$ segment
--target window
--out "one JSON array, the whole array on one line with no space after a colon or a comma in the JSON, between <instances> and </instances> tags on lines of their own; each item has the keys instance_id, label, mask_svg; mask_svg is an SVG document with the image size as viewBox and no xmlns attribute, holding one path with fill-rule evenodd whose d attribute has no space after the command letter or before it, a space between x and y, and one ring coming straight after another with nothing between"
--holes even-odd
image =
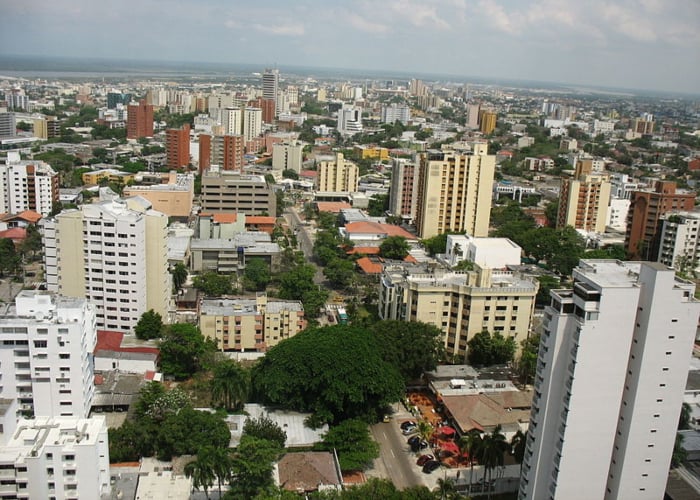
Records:
<instances>
[{"instance_id":1,"label":"window","mask_svg":"<svg viewBox=\"0 0 700 500\"><path fill-rule=\"evenodd\" d=\"M46 348L47 346L47 341L45 340L35 340L34 343L34 347L37 348Z\"/></svg>"}]
</instances>

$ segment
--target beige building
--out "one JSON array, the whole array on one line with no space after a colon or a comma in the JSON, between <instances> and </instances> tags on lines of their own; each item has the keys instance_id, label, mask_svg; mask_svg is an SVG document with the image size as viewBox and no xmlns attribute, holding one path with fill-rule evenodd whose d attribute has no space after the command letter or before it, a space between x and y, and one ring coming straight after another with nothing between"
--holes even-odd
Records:
<instances>
[{"instance_id":1,"label":"beige building","mask_svg":"<svg viewBox=\"0 0 700 500\"><path fill-rule=\"evenodd\" d=\"M167 216L150 208L150 204L138 197L125 200L120 199L85 205L79 209L65 210L53 218L43 220L43 239L47 289L69 297L85 297L96 306L97 328L131 333L143 313L152 309L167 320L173 281L168 270L167 249Z\"/></svg>"},{"instance_id":2,"label":"beige building","mask_svg":"<svg viewBox=\"0 0 700 500\"><path fill-rule=\"evenodd\" d=\"M218 212L231 212L242 213L246 215L276 215L276 195L263 176L242 174L237 171L220 170L217 166L213 166L202 174L202 184L201 201L203 211Z\"/></svg>"},{"instance_id":3,"label":"beige building","mask_svg":"<svg viewBox=\"0 0 700 500\"><path fill-rule=\"evenodd\" d=\"M283 340L294 336L307 327L302 304L298 301L269 300L265 294L259 294L255 299L238 298L230 299L203 300L200 309L200 329L204 336L215 340L219 349L223 351L254 352L264 352Z\"/></svg>"},{"instance_id":4,"label":"beige building","mask_svg":"<svg viewBox=\"0 0 700 500\"><path fill-rule=\"evenodd\" d=\"M487 143L475 143L471 155L458 151L430 151L421 155L420 160L416 222L418 234L421 238L427 238L450 231L457 232L464 232L477 237L488 237L491 204L496 157L487 153Z\"/></svg>"},{"instance_id":5,"label":"beige building","mask_svg":"<svg viewBox=\"0 0 700 500\"><path fill-rule=\"evenodd\" d=\"M299 141L293 141L273 144L272 159L272 174L281 176L284 170L292 170L298 174L302 170L303 144Z\"/></svg>"},{"instance_id":6,"label":"beige building","mask_svg":"<svg viewBox=\"0 0 700 500\"><path fill-rule=\"evenodd\" d=\"M317 186L317 191L326 192L357 192L359 179L359 167L350 161L345 160L342 153L336 153L335 159L320 161L318 165Z\"/></svg>"},{"instance_id":7,"label":"beige building","mask_svg":"<svg viewBox=\"0 0 700 500\"><path fill-rule=\"evenodd\" d=\"M123 172L117 169L111 168L82 173L82 177L81 175L83 184L88 185L94 185L99 184L102 179L105 179L109 182L121 183L125 185L134 180L135 174L127 172Z\"/></svg>"},{"instance_id":8,"label":"beige building","mask_svg":"<svg viewBox=\"0 0 700 500\"><path fill-rule=\"evenodd\" d=\"M476 266L477 271L461 272L449 272L442 270L430 271L424 266L397 265L386 267L381 280L379 299L379 318L409 321L419 321L434 325L442 330L446 352L457 362L465 361L467 354L467 342L476 334L485 330L515 339L517 345L529 335L538 285L534 282L511 272L482 269Z\"/></svg>"},{"instance_id":9,"label":"beige building","mask_svg":"<svg viewBox=\"0 0 700 500\"><path fill-rule=\"evenodd\" d=\"M187 217L191 214L192 210L194 195L194 174L180 174L173 171L165 176L165 183L152 185L128 186L123 190L123 196L127 197L134 196L140 196L146 199L151 203L154 210L161 212L170 217Z\"/></svg>"},{"instance_id":10,"label":"beige building","mask_svg":"<svg viewBox=\"0 0 700 500\"><path fill-rule=\"evenodd\" d=\"M579 160L573 178L562 178L561 183L556 228L571 226L577 229L601 233L605 231L611 193L611 183L607 174L594 172L594 163L589 160Z\"/></svg>"}]
</instances>

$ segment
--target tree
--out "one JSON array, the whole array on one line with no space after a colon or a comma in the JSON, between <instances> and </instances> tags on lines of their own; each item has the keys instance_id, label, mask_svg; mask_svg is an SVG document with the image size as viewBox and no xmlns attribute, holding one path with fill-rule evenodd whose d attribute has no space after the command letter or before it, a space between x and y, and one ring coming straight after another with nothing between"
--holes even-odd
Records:
<instances>
[{"instance_id":1,"label":"tree","mask_svg":"<svg viewBox=\"0 0 700 500\"><path fill-rule=\"evenodd\" d=\"M337 450L341 470L348 471L364 470L371 466L373 460L379 456L379 448L376 442L372 439L367 423L357 419L349 419L331 427L324 436L319 448L328 451Z\"/></svg>"},{"instance_id":2,"label":"tree","mask_svg":"<svg viewBox=\"0 0 700 500\"><path fill-rule=\"evenodd\" d=\"M288 169L284 169L282 173L282 177L285 178L294 180L298 180L299 178L299 174L294 170Z\"/></svg>"},{"instance_id":3,"label":"tree","mask_svg":"<svg viewBox=\"0 0 700 500\"><path fill-rule=\"evenodd\" d=\"M350 286L356 274L355 271L355 265L351 261L339 258L332 258L327 264L323 270L324 275L333 286L340 288L346 288Z\"/></svg>"},{"instance_id":4,"label":"tree","mask_svg":"<svg viewBox=\"0 0 700 500\"><path fill-rule=\"evenodd\" d=\"M681 411L679 419L678 430L685 430L690 429L690 424L692 416L692 408L687 402L682 403Z\"/></svg>"},{"instance_id":5,"label":"tree","mask_svg":"<svg viewBox=\"0 0 700 500\"><path fill-rule=\"evenodd\" d=\"M447 233L443 233L433 237L424 239L421 242L422 246L426 249L431 256L434 256L438 254L442 254L446 252Z\"/></svg>"},{"instance_id":6,"label":"tree","mask_svg":"<svg viewBox=\"0 0 700 500\"><path fill-rule=\"evenodd\" d=\"M16 252L14 244L12 240L8 238L0 238L0 277L4 277L7 275L15 275L21 267L21 261L20 257Z\"/></svg>"},{"instance_id":7,"label":"tree","mask_svg":"<svg viewBox=\"0 0 700 500\"><path fill-rule=\"evenodd\" d=\"M206 296L215 297L232 294L234 290L230 277L224 275L220 275L211 271L194 277L193 282L193 286L203 292Z\"/></svg>"},{"instance_id":8,"label":"tree","mask_svg":"<svg viewBox=\"0 0 700 500\"><path fill-rule=\"evenodd\" d=\"M671 461L671 465L674 469L678 467L687 460L687 452L683 446L684 436L683 434L677 433L675 438L674 445L672 453Z\"/></svg>"},{"instance_id":9,"label":"tree","mask_svg":"<svg viewBox=\"0 0 700 500\"><path fill-rule=\"evenodd\" d=\"M521 381L526 384L534 379L536 371L540 340L540 334L536 334L530 336L521 342L522 347L518 364L518 371Z\"/></svg>"},{"instance_id":10,"label":"tree","mask_svg":"<svg viewBox=\"0 0 700 500\"><path fill-rule=\"evenodd\" d=\"M522 465L526 449L527 439L527 433L523 433L519 428L511 439L510 444L511 452L516 462L520 464L520 470L522 474Z\"/></svg>"},{"instance_id":11,"label":"tree","mask_svg":"<svg viewBox=\"0 0 700 500\"><path fill-rule=\"evenodd\" d=\"M550 291L556 287L560 286L560 280L554 276L546 275L536 277L539 283L539 286L535 301L537 307L543 307L550 304L551 300Z\"/></svg>"},{"instance_id":12,"label":"tree","mask_svg":"<svg viewBox=\"0 0 700 500\"><path fill-rule=\"evenodd\" d=\"M455 482L452 478L438 478L437 482L437 486L435 489L436 494L438 495L440 500L446 500L452 498L454 498L457 492Z\"/></svg>"},{"instance_id":13,"label":"tree","mask_svg":"<svg viewBox=\"0 0 700 500\"><path fill-rule=\"evenodd\" d=\"M246 264L244 274L244 285L246 289L254 291L260 291L265 289L270 281L270 269L268 264L262 258L253 258L246 261Z\"/></svg>"},{"instance_id":14,"label":"tree","mask_svg":"<svg viewBox=\"0 0 700 500\"><path fill-rule=\"evenodd\" d=\"M188 324L173 324L168 327L165 334L159 344L160 352L160 367L164 374L173 376L178 381L189 377L202 368L208 354L212 353L217 349L212 340L204 338L196 326Z\"/></svg>"},{"instance_id":15,"label":"tree","mask_svg":"<svg viewBox=\"0 0 700 500\"><path fill-rule=\"evenodd\" d=\"M252 380L254 391L260 401L296 411L313 412L315 422L339 422L346 419L358 417L377 421L387 405L400 399L404 389L400 373L396 368L382 359L377 341L369 331L354 326L337 325L321 328L310 328L272 347L262 359L253 367Z\"/></svg>"},{"instance_id":16,"label":"tree","mask_svg":"<svg viewBox=\"0 0 700 500\"><path fill-rule=\"evenodd\" d=\"M548 202L545 206L545 216L547 220L547 226L551 228L557 227L556 226L558 211L559 200L555 199Z\"/></svg>"},{"instance_id":17,"label":"tree","mask_svg":"<svg viewBox=\"0 0 700 500\"><path fill-rule=\"evenodd\" d=\"M178 261L172 269L173 283L175 290L179 290L183 286L187 279L188 275L188 270L186 266L182 263Z\"/></svg>"},{"instance_id":18,"label":"tree","mask_svg":"<svg viewBox=\"0 0 700 500\"><path fill-rule=\"evenodd\" d=\"M276 442L244 435L241 440L236 452L232 457L231 478L230 488L224 498L228 499L253 498L261 491L273 485L273 463L278 460L282 450Z\"/></svg>"},{"instance_id":19,"label":"tree","mask_svg":"<svg viewBox=\"0 0 700 500\"><path fill-rule=\"evenodd\" d=\"M137 338L143 340L149 340L161 337L163 326L162 316L151 308L149 311L144 312L134 328L134 332Z\"/></svg>"},{"instance_id":20,"label":"tree","mask_svg":"<svg viewBox=\"0 0 700 500\"><path fill-rule=\"evenodd\" d=\"M231 435L227 424L221 416L207 411L199 411L188 407L168 416L157 428L157 434L155 438L155 446L156 456L162 460L171 460L173 456L179 456L196 453L203 447L208 445L218 448L227 448Z\"/></svg>"},{"instance_id":21,"label":"tree","mask_svg":"<svg viewBox=\"0 0 700 500\"><path fill-rule=\"evenodd\" d=\"M419 322L407 322L392 320L376 321L370 328L378 343L382 358L400 371L405 381L417 380L426 371L434 370L439 362L444 356L444 344L442 340L442 333L440 329L430 324Z\"/></svg>"},{"instance_id":22,"label":"tree","mask_svg":"<svg viewBox=\"0 0 700 500\"><path fill-rule=\"evenodd\" d=\"M248 395L250 382L249 377L249 372L236 361L229 359L224 359L216 364L213 369L213 376L210 383L211 387L212 400L223 405L225 410L230 411L240 408L245 401Z\"/></svg>"},{"instance_id":23,"label":"tree","mask_svg":"<svg viewBox=\"0 0 700 500\"><path fill-rule=\"evenodd\" d=\"M516 348L515 340L511 337L503 337L498 331L492 335L487 331L483 331L476 334L468 343L468 359L471 364L481 366L490 366L496 364L503 364L512 361Z\"/></svg>"},{"instance_id":24,"label":"tree","mask_svg":"<svg viewBox=\"0 0 700 500\"><path fill-rule=\"evenodd\" d=\"M425 440L429 443L435 432L435 429L429 421L425 419L418 420L417 432L421 439Z\"/></svg>"},{"instance_id":25,"label":"tree","mask_svg":"<svg viewBox=\"0 0 700 500\"><path fill-rule=\"evenodd\" d=\"M243 434L249 436L270 441L277 443L280 448L284 448L286 443L287 435L285 431L275 422L266 416L262 416L256 419L248 418L245 421L243 429Z\"/></svg>"},{"instance_id":26,"label":"tree","mask_svg":"<svg viewBox=\"0 0 700 500\"><path fill-rule=\"evenodd\" d=\"M409 254L409 246L405 238L401 236L389 236L380 244L380 255L387 259L403 260Z\"/></svg>"},{"instance_id":27,"label":"tree","mask_svg":"<svg viewBox=\"0 0 700 500\"><path fill-rule=\"evenodd\" d=\"M459 438L459 444L460 450L463 454L467 454L469 458L470 468L470 474L468 495L471 495L471 489L473 482L473 476L474 462L476 458L480 453L482 444L482 437L478 430L472 429Z\"/></svg>"},{"instance_id":28,"label":"tree","mask_svg":"<svg viewBox=\"0 0 700 500\"><path fill-rule=\"evenodd\" d=\"M504 454L509 447L505 437L501 432L501 426L497 425L492 432L483 436L482 443L480 448L479 463L484 466L484 484L488 484L488 499L490 499L492 489L491 482L493 469L504 464ZM485 477L488 475L488 483Z\"/></svg>"},{"instance_id":29,"label":"tree","mask_svg":"<svg viewBox=\"0 0 700 500\"><path fill-rule=\"evenodd\" d=\"M316 269L312 264L303 264L294 267L285 273L282 273L279 278L280 284L279 293L279 297L285 299L298 300L302 301L307 318L311 319L317 317L320 309L324 305L328 298L328 292L315 284L314 280Z\"/></svg>"},{"instance_id":30,"label":"tree","mask_svg":"<svg viewBox=\"0 0 700 500\"><path fill-rule=\"evenodd\" d=\"M389 207L389 195L374 195L370 197L368 204L368 214L373 217L381 217L385 214Z\"/></svg>"},{"instance_id":31,"label":"tree","mask_svg":"<svg viewBox=\"0 0 700 500\"><path fill-rule=\"evenodd\" d=\"M41 234L36 226L32 224L26 227L26 237L22 242L19 249L22 258L26 261L33 260L36 254L37 253L42 251L43 247Z\"/></svg>"},{"instance_id":32,"label":"tree","mask_svg":"<svg viewBox=\"0 0 700 500\"><path fill-rule=\"evenodd\" d=\"M207 500L209 496L208 490L213 486L214 480L214 464L211 452L212 448L208 446L198 452L195 460L188 463L184 468L185 477L192 478L194 489L203 489Z\"/></svg>"}]
</instances>

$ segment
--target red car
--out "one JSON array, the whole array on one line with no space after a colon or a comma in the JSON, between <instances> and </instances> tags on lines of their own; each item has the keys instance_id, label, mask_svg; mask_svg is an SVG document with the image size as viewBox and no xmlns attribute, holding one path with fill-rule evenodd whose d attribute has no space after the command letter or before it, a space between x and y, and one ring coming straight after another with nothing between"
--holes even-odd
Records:
<instances>
[{"instance_id":1,"label":"red car","mask_svg":"<svg viewBox=\"0 0 700 500\"><path fill-rule=\"evenodd\" d=\"M433 460L434 460L434 456L429 454L425 454L420 456L417 460L416 464L419 466L423 466L426 462Z\"/></svg>"}]
</instances>

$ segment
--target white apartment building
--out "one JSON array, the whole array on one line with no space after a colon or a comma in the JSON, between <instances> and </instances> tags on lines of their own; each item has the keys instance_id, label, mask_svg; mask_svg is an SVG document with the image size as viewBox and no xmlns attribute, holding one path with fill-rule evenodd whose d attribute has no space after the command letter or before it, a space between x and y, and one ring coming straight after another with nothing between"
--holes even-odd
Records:
<instances>
[{"instance_id":1,"label":"white apartment building","mask_svg":"<svg viewBox=\"0 0 700 500\"><path fill-rule=\"evenodd\" d=\"M362 112L361 108L351 105L343 104L340 110L338 110L337 127L338 132L342 135L353 135L362 132L363 128L362 121Z\"/></svg>"},{"instance_id":2,"label":"white apartment building","mask_svg":"<svg viewBox=\"0 0 700 500\"><path fill-rule=\"evenodd\" d=\"M225 135L241 135L243 127L243 112L240 108L234 107L226 107L221 113L221 119L224 132Z\"/></svg>"},{"instance_id":3,"label":"white apartment building","mask_svg":"<svg viewBox=\"0 0 700 500\"><path fill-rule=\"evenodd\" d=\"M318 164L318 175L316 180L317 186L317 191L328 192L357 192L359 180L359 167L352 162L345 160L343 153L336 153L335 159L325 159Z\"/></svg>"},{"instance_id":4,"label":"white apartment building","mask_svg":"<svg viewBox=\"0 0 700 500\"><path fill-rule=\"evenodd\" d=\"M545 309L544 328L540 346L531 417L521 480L519 498L536 500L615 499L663 499L700 309L694 298L694 284L677 278L673 269L658 263L605 260L582 260L573 273L574 289L551 291L552 303Z\"/></svg>"},{"instance_id":5,"label":"white apartment building","mask_svg":"<svg viewBox=\"0 0 700 500\"><path fill-rule=\"evenodd\" d=\"M39 417L29 420L19 420L9 436L5 445L0 448L0 498L73 500L82 499L99 499L104 494L110 494L110 484L108 435L105 417L99 416L88 419L60 417Z\"/></svg>"},{"instance_id":6,"label":"white apartment building","mask_svg":"<svg viewBox=\"0 0 700 500\"><path fill-rule=\"evenodd\" d=\"M620 198L629 200L633 191L639 190L646 186L646 184L634 181L628 174L616 173L610 173L609 177L611 184L611 196L614 198Z\"/></svg>"},{"instance_id":7,"label":"white apartment building","mask_svg":"<svg viewBox=\"0 0 700 500\"><path fill-rule=\"evenodd\" d=\"M617 231L625 232L627 225L627 217L631 203L629 199L617 198L611 198L608 208L607 215L606 227L613 229Z\"/></svg>"},{"instance_id":8,"label":"white apartment building","mask_svg":"<svg viewBox=\"0 0 700 500\"><path fill-rule=\"evenodd\" d=\"M8 152L7 158L4 164L0 164L0 213L19 213L26 210L33 210L45 216L49 215L58 201L59 193L59 177L49 164L42 161L34 160L29 161L20 159L19 152Z\"/></svg>"},{"instance_id":9,"label":"white apartment building","mask_svg":"<svg viewBox=\"0 0 700 500\"><path fill-rule=\"evenodd\" d=\"M610 134L614 132L616 122L612 121L602 121L595 119L591 127L591 131L592 135L605 134Z\"/></svg>"},{"instance_id":10,"label":"white apartment building","mask_svg":"<svg viewBox=\"0 0 700 500\"><path fill-rule=\"evenodd\" d=\"M63 416L82 418L88 417L94 391L94 379L92 354L96 343L95 307L83 298L60 297L50 293L25 290L18 293L14 304L3 304L0 310L0 366L2 377L0 388L0 398L18 401L17 409L21 414L56 417Z\"/></svg>"},{"instance_id":11,"label":"white apartment building","mask_svg":"<svg viewBox=\"0 0 700 500\"><path fill-rule=\"evenodd\" d=\"M522 248L507 238L474 237L469 235L447 234L445 261L452 267L465 260L472 262L483 268L496 269L504 269L508 265L520 265Z\"/></svg>"},{"instance_id":12,"label":"white apartment building","mask_svg":"<svg viewBox=\"0 0 700 500\"><path fill-rule=\"evenodd\" d=\"M243 129L242 134L247 142L261 135L262 131L262 109L249 107L244 109Z\"/></svg>"},{"instance_id":13,"label":"white apartment building","mask_svg":"<svg viewBox=\"0 0 700 500\"><path fill-rule=\"evenodd\" d=\"M54 218L43 220L44 229L45 265L47 289L71 297L85 297L96 305L97 328L131 333L143 312L152 309L167 319L172 285L167 258L167 216L150 208L150 203L139 197L82 205L80 209L64 210Z\"/></svg>"},{"instance_id":14,"label":"white apartment building","mask_svg":"<svg viewBox=\"0 0 700 500\"><path fill-rule=\"evenodd\" d=\"M303 144L297 141L277 143L273 144L272 161L272 166L273 174L278 171L280 174L285 170L292 170L299 174L302 168L303 148Z\"/></svg>"},{"instance_id":15,"label":"white apartment building","mask_svg":"<svg viewBox=\"0 0 700 500\"><path fill-rule=\"evenodd\" d=\"M666 265L685 272L691 271L700 272L700 237L698 233L700 229L700 212L679 212L677 213L668 213L660 217L661 233L658 261Z\"/></svg>"},{"instance_id":16,"label":"white apartment building","mask_svg":"<svg viewBox=\"0 0 700 500\"><path fill-rule=\"evenodd\" d=\"M410 107L404 104L391 103L390 105L381 106L381 122L384 123L392 124L398 121L406 126L411 119L411 112Z\"/></svg>"}]
</instances>

